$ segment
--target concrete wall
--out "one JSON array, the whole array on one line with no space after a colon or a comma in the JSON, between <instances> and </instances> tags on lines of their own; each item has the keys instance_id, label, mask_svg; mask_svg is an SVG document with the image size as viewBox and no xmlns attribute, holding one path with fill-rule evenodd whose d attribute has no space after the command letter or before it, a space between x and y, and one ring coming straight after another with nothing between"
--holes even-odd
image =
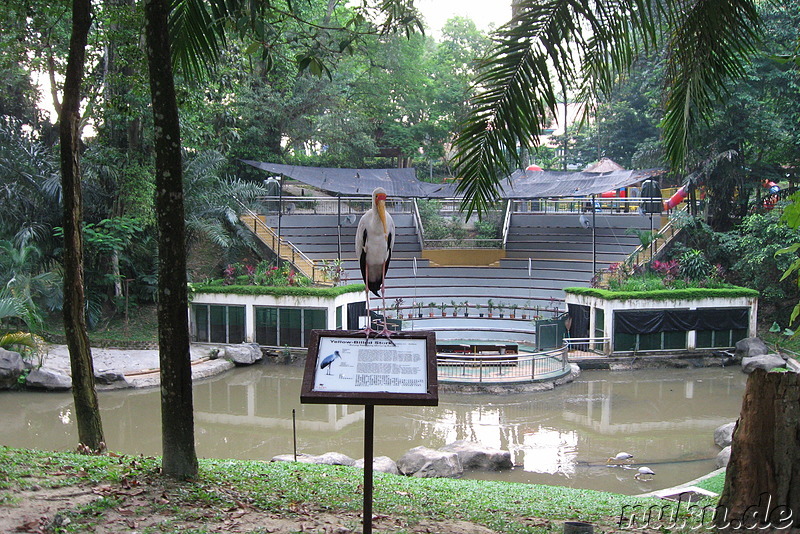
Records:
<instances>
[{"instance_id":1,"label":"concrete wall","mask_svg":"<svg viewBox=\"0 0 800 534\"><path fill-rule=\"evenodd\" d=\"M749 326L748 337L755 337L757 333L757 321L758 299L754 297L722 298L707 298L689 301L685 300L656 300L646 299L608 300L592 296L578 295L567 293L565 300L566 305L573 304L582 305L590 307L589 330L591 336L595 332L596 318L596 311L601 308L604 313L604 327L605 337L611 338L606 353L610 354L614 352L614 313L618 311L639 310L655 310L678 309L694 310L700 308L714 308L718 309L731 308L749 308ZM687 335L687 351L696 350L696 331L689 331Z\"/></svg>"},{"instance_id":2,"label":"concrete wall","mask_svg":"<svg viewBox=\"0 0 800 534\"><path fill-rule=\"evenodd\" d=\"M245 306L245 337L247 342L253 342L255 338L255 307L304 308L325 308L327 312L327 329L332 330L336 329L336 310L337 306L343 306L342 325L346 330L347 320L347 305L354 302L360 302L364 300L364 293L360 291L342 294L336 297L309 297L258 295L243 295L216 293L195 293L191 304ZM195 332L193 315L191 305L188 311L191 332Z\"/></svg>"}]
</instances>

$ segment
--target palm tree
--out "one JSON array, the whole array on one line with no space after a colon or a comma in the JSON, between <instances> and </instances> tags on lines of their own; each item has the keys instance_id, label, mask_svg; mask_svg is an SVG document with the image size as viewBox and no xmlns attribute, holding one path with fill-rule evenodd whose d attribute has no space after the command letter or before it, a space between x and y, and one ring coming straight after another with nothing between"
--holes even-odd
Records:
<instances>
[{"instance_id":1,"label":"palm tree","mask_svg":"<svg viewBox=\"0 0 800 534\"><path fill-rule=\"evenodd\" d=\"M293 11L293 3L287 3L289 11L283 11L272 2L243 2L216 0L207 3L199 0L146 0L144 4L146 46L154 124L154 147L156 163L156 216L158 224L158 312L162 402L162 467L165 474L178 478L188 478L196 475L198 466L195 452L187 307L186 272L186 232L179 118L173 71L173 61L194 78L201 78L215 63L225 42L225 22L233 20L237 29L261 43L262 57L267 65L271 65L270 44L290 22L305 23L301 13ZM382 29L388 31L398 25L417 22L412 3L402 0L380 0L377 4L384 17ZM325 45L331 33L343 32L355 37L346 25L327 27L327 16L322 25L314 25L310 41ZM327 71L322 58L313 52L299 54L298 67L319 74ZM365 15L359 7L353 10L353 24Z\"/></svg>"},{"instance_id":2,"label":"palm tree","mask_svg":"<svg viewBox=\"0 0 800 534\"><path fill-rule=\"evenodd\" d=\"M462 178L457 190L465 196L463 207L469 212L482 212L497 197L502 178L521 165L518 147L535 147L539 135L556 109L557 102L570 90L577 90L578 101L591 102L611 91L619 77L627 72L639 52L659 46L666 50L666 92L664 96L665 114L662 125L667 157L674 171L683 171L691 132L696 124L708 115L714 102L724 94L724 81L743 72L743 61L753 50L758 37L759 18L753 0L670 0L666 2L651 0L518 0L513 20L498 31L494 43L479 69L471 111L455 141L457 173Z\"/></svg>"}]
</instances>

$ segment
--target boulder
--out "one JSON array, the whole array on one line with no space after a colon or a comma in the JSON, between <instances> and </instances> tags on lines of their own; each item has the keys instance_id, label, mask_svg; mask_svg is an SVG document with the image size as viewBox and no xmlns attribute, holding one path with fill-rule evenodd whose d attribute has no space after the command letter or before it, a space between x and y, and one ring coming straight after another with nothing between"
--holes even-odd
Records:
<instances>
[{"instance_id":1,"label":"boulder","mask_svg":"<svg viewBox=\"0 0 800 534\"><path fill-rule=\"evenodd\" d=\"M125 376L121 373L116 371L110 370L95 370L94 375L96 384L106 385L110 385L119 382L125 382Z\"/></svg>"},{"instance_id":2,"label":"boulder","mask_svg":"<svg viewBox=\"0 0 800 534\"><path fill-rule=\"evenodd\" d=\"M768 354L769 350L765 343L758 337L752 337L748 338L745 338L737 342L735 346L734 357L735 362L741 362L743 358Z\"/></svg>"},{"instance_id":3,"label":"boulder","mask_svg":"<svg viewBox=\"0 0 800 534\"><path fill-rule=\"evenodd\" d=\"M786 364L785 360L777 354L774 353L742 358L741 368L744 373L750 374L756 369L764 369L765 371L769 371L774 368L784 368Z\"/></svg>"},{"instance_id":4,"label":"boulder","mask_svg":"<svg viewBox=\"0 0 800 534\"><path fill-rule=\"evenodd\" d=\"M719 452L716 458L715 462L716 468L728 467L727 466L730 460L731 452L731 447L732 446L728 445Z\"/></svg>"},{"instance_id":5,"label":"boulder","mask_svg":"<svg viewBox=\"0 0 800 534\"><path fill-rule=\"evenodd\" d=\"M19 353L0 348L0 390L13 388L18 382L19 377L26 368L25 362Z\"/></svg>"},{"instance_id":6,"label":"boulder","mask_svg":"<svg viewBox=\"0 0 800 534\"><path fill-rule=\"evenodd\" d=\"M327 465L355 466L355 460L349 456L336 452L327 452L316 457L315 463Z\"/></svg>"},{"instance_id":7,"label":"boulder","mask_svg":"<svg viewBox=\"0 0 800 534\"><path fill-rule=\"evenodd\" d=\"M243 343L239 345L225 346L225 357L229 360L238 365L251 365L264 357L258 344L250 343Z\"/></svg>"},{"instance_id":8,"label":"boulder","mask_svg":"<svg viewBox=\"0 0 800 534\"><path fill-rule=\"evenodd\" d=\"M307 463L327 465L332 465L355 466L355 460L343 454L335 452L328 452L321 455L313 455L302 453L298 453L297 457L297 461L303 463ZM286 461L295 461L294 454L283 454L272 457L271 461L275 462Z\"/></svg>"},{"instance_id":9,"label":"boulder","mask_svg":"<svg viewBox=\"0 0 800 534\"><path fill-rule=\"evenodd\" d=\"M26 386L30 388L43 389L54 391L58 391L69 390L72 386L72 381L70 376L64 373L50 369L44 368L31 370L26 379Z\"/></svg>"},{"instance_id":10,"label":"boulder","mask_svg":"<svg viewBox=\"0 0 800 534\"><path fill-rule=\"evenodd\" d=\"M428 478L451 477L459 477L464 473L457 453L439 451L420 446L407 451L401 458L397 460L397 467L401 474L418 477Z\"/></svg>"},{"instance_id":11,"label":"boulder","mask_svg":"<svg viewBox=\"0 0 800 534\"><path fill-rule=\"evenodd\" d=\"M731 422L720 426L714 432L714 442L718 447L723 448L730 446L732 442L732 437L734 430L736 426L736 422Z\"/></svg>"},{"instance_id":12,"label":"boulder","mask_svg":"<svg viewBox=\"0 0 800 534\"><path fill-rule=\"evenodd\" d=\"M460 440L441 447L440 451L457 453L463 469L476 469L494 471L513 468L510 451L508 451L486 447L479 443L464 440Z\"/></svg>"},{"instance_id":13,"label":"boulder","mask_svg":"<svg viewBox=\"0 0 800 534\"><path fill-rule=\"evenodd\" d=\"M400 473L394 460L386 456L373 457L373 471L399 475ZM354 466L363 469L364 467L364 460L363 458L356 461Z\"/></svg>"}]
</instances>

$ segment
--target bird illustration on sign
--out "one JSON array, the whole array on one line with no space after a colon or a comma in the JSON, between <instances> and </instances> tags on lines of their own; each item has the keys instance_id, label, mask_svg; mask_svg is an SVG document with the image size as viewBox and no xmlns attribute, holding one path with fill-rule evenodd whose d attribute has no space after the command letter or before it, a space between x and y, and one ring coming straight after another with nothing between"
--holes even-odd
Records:
<instances>
[{"instance_id":1,"label":"bird illustration on sign","mask_svg":"<svg viewBox=\"0 0 800 534\"><path fill-rule=\"evenodd\" d=\"M331 375L332 364L337 358L341 358L341 355L338 350L333 353L325 357L322 361L320 365L320 369L327 369L327 375Z\"/></svg>"}]
</instances>

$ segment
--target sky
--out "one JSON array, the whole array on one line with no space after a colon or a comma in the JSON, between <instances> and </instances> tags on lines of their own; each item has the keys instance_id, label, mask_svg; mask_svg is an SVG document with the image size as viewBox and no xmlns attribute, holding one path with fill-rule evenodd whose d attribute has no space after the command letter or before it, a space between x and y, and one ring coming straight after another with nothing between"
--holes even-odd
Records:
<instances>
[{"instance_id":1,"label":"sky","mask_svg":"<svg viewBox=\"0 0 800 534\"><path fill-rule=\"evenodd\" d=\"M485 31L491 22L497 28L511 19L511 0L416 0L415 5L423 15L427 24L432 31L437 36L443 24L450 18L454 16L462 16L470 18L475 22L478 28Z\"/></svg>"}]
</instances>

